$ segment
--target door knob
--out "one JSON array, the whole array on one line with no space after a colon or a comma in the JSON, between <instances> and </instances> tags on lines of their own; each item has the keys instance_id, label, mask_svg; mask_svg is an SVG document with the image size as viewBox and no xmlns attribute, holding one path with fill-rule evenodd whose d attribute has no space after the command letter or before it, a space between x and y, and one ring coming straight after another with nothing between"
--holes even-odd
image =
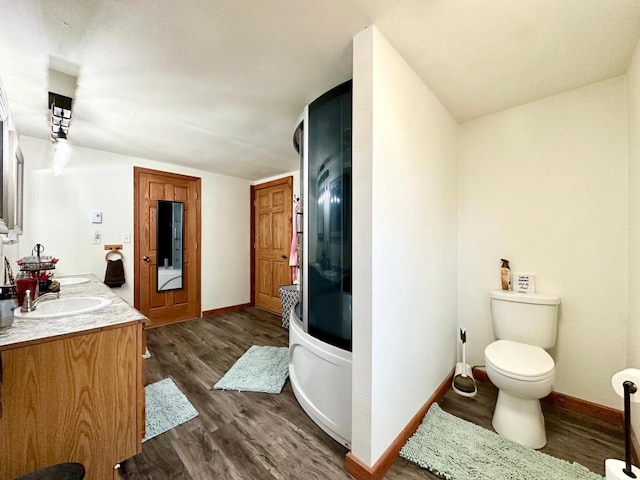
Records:
<instances>
[{"instance_id":1,"label":"door knob","mask_svg":"<svg viewBox=\"0 0 640 480\"><path fill-rule=\"evenodd\" d=\"M281 259L286 259L287 257L287 255L281 255Z\"/></svg>"},{"instance_id":2,"label":"door knob","mask_svg":"<svg viewBox=\"0 0 640 480\"><path fill-rule=\"evenodd\" d=\"M143 256L143 261L148 262L150 262L150 258L147 256Z\"/></svg>"}]
</instances>

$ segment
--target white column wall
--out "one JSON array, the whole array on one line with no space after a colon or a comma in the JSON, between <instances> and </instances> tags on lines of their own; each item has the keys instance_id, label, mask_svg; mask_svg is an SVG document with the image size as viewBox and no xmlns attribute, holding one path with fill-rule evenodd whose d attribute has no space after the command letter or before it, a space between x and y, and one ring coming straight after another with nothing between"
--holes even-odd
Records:
<instances>
[{"instance_id":1,"label":"white column wall","mask_svg":"<svg viewBox=\"0 0 640 480\"><path fill-rule=\"evenodd\" d=\"M373 403L372 380L372 339L373 333L372 308L372 278L373 264L372 253L373 231L372 213L373 177L373 41L374 27L370 27L353 38L353 84L352 145L352 246L352 291L352 451L353 455L367 465L373 465L375 459L372 455L372 419Z\"/></svg>"},{"instance_id":2,"label":"white column wall","mask_svg":"<svg viewBox=\"0 0 640 480\"><path fill-rule=\"evenodd\" d=\"M384 452L452 369L455 362L456 297L456 229L457 125L453 118L376 28L369 27L354 38L354 204L353 208L354 286L353 455L371 466Z\"/></svg>"},{"instance_id":3,"label":"white column wall","mask_svg":"<svg viewBox=\"0 0 640 480\"><path fill-rule=\"evenodd\" d=\"M102 280L105 272L104 243L122 243L122 233L130 233L132 242L123 245L126 284L113 290L133 306L134 235L133 214L133 166L201 177L202 181L202 309L206 310L247 303L250 299L250 252L249 248L250 222L249 189L250 181L138 158L104 152L70 145L70 162L61 176L54 176L51 169L50 141L23 136L20 140L25 159L25 229L20 241L19 256L28 255L35 243L43 243L47 253L60 258L55 274L93 273ZM91 224L89 215L91 209L102 210L103 224ZM91 244L91 231L98 228L102 237L101 244ZM14 258L9 257L15 267Z\"/></svg>"},{"instance_id":4,"label":"white column wall","mask_svg":"<svg viewBox=\"0 0 640 480\"><path fill-rule=\"evenodd\" d=\"M557 344L551 352L556 364L555 391L609 406L621 407L610 386L611 375L625 366L627 301L627 145L626 82L624 77L617 77L465 123L460 129L458 240L458 321L467 328L468 361L472 364L484 364L483 350L494 338L491 325L489 291L500 288L500 258L510 259L513 271L535 272L537 291L561 296Z\"/></svg>"}]
</instances>

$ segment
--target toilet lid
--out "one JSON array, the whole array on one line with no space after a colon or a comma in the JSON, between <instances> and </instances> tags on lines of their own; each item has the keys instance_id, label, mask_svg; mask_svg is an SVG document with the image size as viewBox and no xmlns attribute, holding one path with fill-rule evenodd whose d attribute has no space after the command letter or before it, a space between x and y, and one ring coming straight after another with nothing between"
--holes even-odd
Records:
<instances>
[{"instance_id":1,"label":"toilet lid","mask_svg":"<svg viewBox=\"0 0 640 480\"><path fill-rule=\"evenodd\" d=\"M553 374L554 362L550 355L544 350L539 347L506 340L499 340L489 345L485 350L485 358L487 362L491 364L493 368L506 375L531 381L549 376Z\"/></svg>"}]
</instances>

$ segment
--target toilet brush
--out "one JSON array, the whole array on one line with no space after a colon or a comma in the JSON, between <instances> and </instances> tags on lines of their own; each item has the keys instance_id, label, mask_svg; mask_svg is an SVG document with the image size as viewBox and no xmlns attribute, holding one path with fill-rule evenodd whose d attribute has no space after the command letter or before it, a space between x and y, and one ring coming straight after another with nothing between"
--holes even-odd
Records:
<instances>
[{"instance_id":1,"label":"toilet brush","mask_svg":"<svg viewBox=\"0 0 640 480\"><path fill-rule=\"evenodd\" d=\"M462 343L462 362L458 362L456 365L452 385L453 390L459 395L467 397L474 397L477 393L477 389L475 380L473 376L471 367L466 362L466 331L464 327L460 327L460 339Z\"/></svg>"},{"instance_id":2,"label":"toilet brush","mask_svg":"<svg viewBox=\"0 0 640 480\"><path fill-rule=\"evenodd\" d=\"M605 462L606 480L624 480L640 478L640 469L631 464L631 440L630 436L631 426L631 419L630 421L631 410L630 405L631 401L640 402L640 398L634 396L638 391L637 385L640 384L640 370L632 369L627 369L615 374L612 379L612 384L615 392L624 397L624 413L625 423L624 427L625 441L625 461L614 459L607 459Z\"/></svg>"}]
</instances>

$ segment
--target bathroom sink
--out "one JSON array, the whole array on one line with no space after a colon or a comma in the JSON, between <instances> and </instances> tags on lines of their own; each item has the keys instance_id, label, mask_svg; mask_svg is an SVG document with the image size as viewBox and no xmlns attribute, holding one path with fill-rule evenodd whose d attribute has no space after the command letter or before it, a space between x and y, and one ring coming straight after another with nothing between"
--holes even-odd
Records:
<instances>
[{"instance_id":1,"label":"bathroom sink","mask_svg":"<svg viewBox=\"0 0 640 480\"><path fill-rule=\"evenodd\" d=\"M21 312L19 308L16 308L14 315L19 318L30 318L34 319L47 318L58 318L96 311L104 308L112 303L112 300L99 297L67 297L62 299L45 300L38 304L35 310L31 312Z\"/></svg>"},{"instance_id":2,"label":"bathroom sink","mask_svg":"<svg viewBox=\"0 0 640 480\"><path fill-rule=\"evenodd\" d=\"M80 284L89 282L89 278L77 277L65 277L61 278L56 278L60 286L71 285Z\"/></svg>"}]
</instances>

